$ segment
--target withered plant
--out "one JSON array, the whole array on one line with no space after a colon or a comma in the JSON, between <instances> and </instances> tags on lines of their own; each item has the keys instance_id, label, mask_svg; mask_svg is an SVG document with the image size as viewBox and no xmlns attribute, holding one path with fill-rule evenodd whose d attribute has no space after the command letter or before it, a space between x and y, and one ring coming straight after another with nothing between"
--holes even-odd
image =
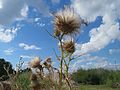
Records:
<instances>
[{"instance_id":1,"label":"withered plant","mask_svg":"<svg viewBox=\"0 0 120 90\"><path fill-rule=\"evenodd\" d=\"M78 57L73 57L73 53L75 52L75 37L79 34L81 25L83 24L87 25L87 23L82 19L80 17L74 10L73 8L66 6L61 10L60 10L57 12L53 14L54 18L54 35L55 36L51 35L52 36L58 40L59 44L60 51L61 53L60 57L55 53L57 58L60 62L60 69L59 84L59 90L63 89L62 88L63 74L65 75L65 79L67 84L68 84L69 88L69 90L73 90L72 89L70 81L71 77L70 79L69 68L70 62L74 59ZM70 38L65 38L68 36Z\"/></svg>"}]
</instances>

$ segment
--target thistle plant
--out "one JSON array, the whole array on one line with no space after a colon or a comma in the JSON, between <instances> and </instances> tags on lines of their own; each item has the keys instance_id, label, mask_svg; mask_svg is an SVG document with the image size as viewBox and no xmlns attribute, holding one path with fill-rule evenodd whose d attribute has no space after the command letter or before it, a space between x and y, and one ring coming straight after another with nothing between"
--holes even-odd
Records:
<instances>
[{"instance_id":1,"label":"thistle plant","mask_svg":"<svg viewBox=\"0 0 120 90\"><path fill-rule=\"evenodd\" d=\"M79 16L74 10L73 8L69 7L63 7L65 8L61 10L54 14L53 13L54 17L54 36L59 42L60 50L61 54L60 57L61 58L57 57L58 58L60 62L60 69L59 84L59 90L61 90L62 86L62 83L63 75L61 74L65 73L65 75L66 81L69 87L69 90L73 90L72 89L69 78L70 78L69 75L69 67L71 60L75 59L73 58L72 57L72 56L75 51L75 39L74 41L76 34L79 34L81 25L84 24L86 24ZM71 40L67 40L66 41L65 36L69 36L73 39ZM65 68L62 67L65 66ZM64 72L63 70L64 68Z\"/></svg>"},{"instance_id":2,"label":"thistle plant","mask_svg":"<svg viewBox=\"0 0 120 90\"><path fill-rule=\"evenodd\" d=\"M50 84L50 88L53 90L57 90L55 89L56 87L54 81L52 77L54 77L54 70L57 70L59 75L58 89L61 90L62 90L62 86L63 80L65 81L69 88L69 90L72 90L71 82L70 81L71 79L69 73L70 62L74 59L73 54L75 51L75 38L78 33L79 35L81 25L84 24L86 24L74 10L73 8L69 7L65 7L65 8L53 14L54 18L54 35L52 35L47 31L50 35L57 39L59 43L60 55L58 56L55 51L55 54L56 56L59 61L59 69L53 67L52 64L52 60L49 56L41 65L41 59L38 57L33 58L29 63L31 68L35 68L39 69L40 72L36 72L38 73L34 75L33 73L32 77L35 76L37 78L37 75L39 75L41 81L48 80L49 80ZM47 76L44 76L44 69L46 69L48 70L48 74ZM31 83L33 83L34 81L33 79L31 79ZM36 78L35 82L36 81L38 82L38 80ZM43 84L39 83L41 86L42 88L42 85ZM66 38L67 36L71 39ZM48 79L47 77L48 76Z\"/></svg>"},{"instance_id":3,"label":"thistle plant","mask_svg":"<svg viewBox=\"0 0 120 90\"><path fill-rule=\"evenodd\" d=\"M43 63L41 63L42 60L38 57L33 58L29 63L30 67L31 68L35 69L34 74L31 75L31 78L30 77L31 83L31 88L38 88L36 89L33 90L43 90L40 88L45 88L44 89L46 88L46 84L43 83L47 80L49 82L49 86L48 84L49 88L53 88L50 90L55 90L55 86L53 78L54 70L53 71L54 67L52 65L52 59L49 57L45 59ZM48 70L48 74L44 74L45 70L44 72L44 69ZM37 86L36 84L34 85L35 82L37 82ZM39 86L42 86L40 87L38 87L38 82L39 84ZM34 78L32 79L31 80L32 77ZM35 81L34 79L35 76ZM38 70L40 71L37 71ZM33 87L34 86L36 87Z\"/></svg>"}]
</instances>

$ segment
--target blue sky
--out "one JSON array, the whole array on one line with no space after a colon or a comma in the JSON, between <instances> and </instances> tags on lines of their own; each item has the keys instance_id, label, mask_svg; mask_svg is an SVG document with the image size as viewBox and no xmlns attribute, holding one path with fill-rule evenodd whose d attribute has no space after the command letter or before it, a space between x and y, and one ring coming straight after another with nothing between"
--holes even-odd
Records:
<instances>
[{"instance_id":1,"label":"blue sky","mask_svg":"<svg viewBox=\"0 0 120 90\"><path fill-rule=\"evenodd\" d=\"M51 33L53 33L54 27L52 20L53 22L53 16L49 13L55 12L64 7L64 5L68 5L72 6L75 10L81 17L89 22L89 26L82 26L80 35L78 36L79 40L76 44L76 50L75 55L79 55L83 53L87 53L86 54L78 59L71 62L71 66L72 70L75 70L80 67L86 68L107 67L112 67L115 65L115 61L117 62L116 66L120 66L120 30L119 31L120 26L119 17L120 17L119 8L120 1L118 0L113 0L115 1L109 0L105 0L103 5L103 1L99 0L96 3L96 0L87 0L89 1L81 0L35 0L37 1L31 0L0 0L0 58L4 58L13 64L14 67L18 62L21 55L26 64L27 63L35 56L40 56L43 61L46 57L52 57L54 63L55 64L53 65L58 67L58 62L55 57L53 50L53 47L59 55L58 45L58 42L48 34L45 30L46 29ZM91 3L91 5L88 4Z\"/></svg>"}]
</instances>

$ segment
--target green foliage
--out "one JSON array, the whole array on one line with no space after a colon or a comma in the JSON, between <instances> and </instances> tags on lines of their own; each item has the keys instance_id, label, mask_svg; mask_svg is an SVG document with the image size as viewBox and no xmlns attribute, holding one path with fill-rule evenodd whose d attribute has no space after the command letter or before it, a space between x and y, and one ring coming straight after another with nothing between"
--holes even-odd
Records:
<instances>
[{"instance_id":1,"label":"green foliage","mask_svg":"<svg viewBox=\"0 0 120 90\"><path fill-rule=\"evenodd\" d=\"M107 70L103 69L95 69L85 70L79 69L78 71L73 73L72 76L73 80L77 82L78 83L86 84L97 85L101 85L105 84L110 85L113 83L118 82L120 82L120 71Z\"/></svg>"},{"instance_id":2,"label":"green foliage","mask_svg":"<svg viewBox=\"0 0 120 90\"><path fill-rule=\"evenodd\" d=\"M3 81L9 78L9 77L6 70L3 68L7 68L5 69L9 68L8 69L9 74L12 74L14 70L12 68L12 64L11 63L4 60L5 59L0 59L0 78L1 76L0 81Z\"/></svg>"},{"instance_id":3,"label":"green foliage","mask_svg":"<svg viewBox=\"0 0 120 90\"><path fill-rule=\"evenodd\" d=\"M75 90L119 90L119 88L115 88L117 89L109 87L105 85L80 85L78 89Z\"/></svg>"}]
</instances>

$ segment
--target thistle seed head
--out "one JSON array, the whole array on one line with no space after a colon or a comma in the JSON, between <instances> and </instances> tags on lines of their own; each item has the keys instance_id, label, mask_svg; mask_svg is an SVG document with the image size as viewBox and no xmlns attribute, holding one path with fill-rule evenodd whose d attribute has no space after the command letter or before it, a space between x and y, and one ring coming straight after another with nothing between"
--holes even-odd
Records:
<instances>
[{"instance_id":1,"label":"thistle seed head","mask_svg":"<svg viewBox=\"0 0 120 90\"><path fill-rule=\"evenodd\" d=\"M44 64L45 67L50 68L51 66L52 61L50 57L48 57L43 64Z\"/></svg>"},{"instance_id":2,"label":"thistle seed head","mask_svg":"<svg viewBox=\"0 0 120 90\"><path fill-rule=\"evenodd\" d=\"M38 67L40 64L40 58L38 57L36 57L32 59L29 64L30 64L31 67L34 68Z\"/></svg>"},{"instance_id":3,"label":"thistle seed head","mask_svg":"<svg viewBox=\"0 0 120 90\"><path fill-rule=\"evenodd\" d=\"M57 30L66 35L70 35L79 33L81 22L79 15L76 13L75 13L74 9L69 7L65 7L64 9L59 11L60 12L55 13L54 15L55 19L54 17L55 30Z\"/></svg>"},{"instance_id":4,"label":"thistle seed head","mask_svg":"<svg viewBox=\"0 0 120 90\"><path fill-rule=\"evenodd\" d=\"M50 57L48 57L48 59L47 57L45 61L48 63L51 63L52 61Z\"/></svg>"}]
</instances>

